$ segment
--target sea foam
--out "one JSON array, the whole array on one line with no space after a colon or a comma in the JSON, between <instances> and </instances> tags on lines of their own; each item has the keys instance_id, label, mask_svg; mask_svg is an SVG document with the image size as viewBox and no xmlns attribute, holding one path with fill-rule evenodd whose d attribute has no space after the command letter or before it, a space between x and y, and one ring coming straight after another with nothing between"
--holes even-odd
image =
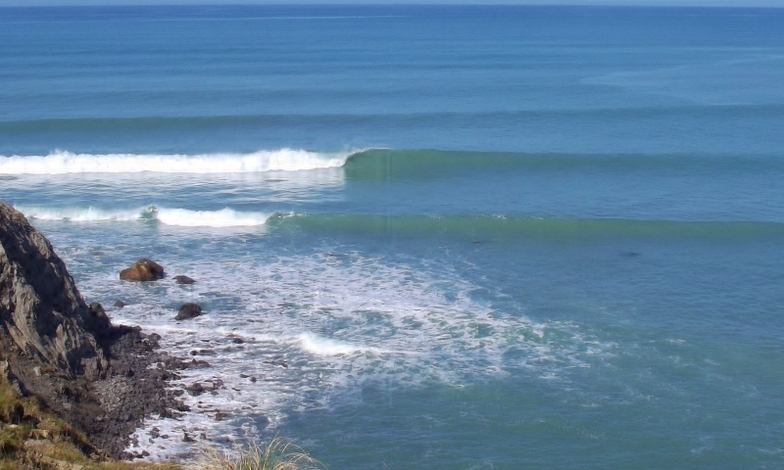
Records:
<instances>
[{"instance_id":1,"label":"sea foam","mask_svg":"<svg viewBox=\"0 0 784 470\"><path fill-rule=\"evenodd\" d=\"M479 287L445 264L423 265L413 259L397 261L330 249L284 254L252 249L235 259L215 261L218 247L205 245L201 257L191 260L161 258L171 272L184 272L198 281L185 289L169 278L158 282L153 290L117 281L115 272L90 272L80 281L87 296L98 299L127 298L135 300L121 310L110 311L114 322L139 325L161 335L160 346L177 357L205 356L210 367L185 369L177 383L182 386L198 383L216 392L182 397L192 410L178 420L154 419L137 431L139 447L151 453L152 458L168 458L188 444L161 441L150 430L155 428L170 435L206 435L209 440L242 439L245 432L273 432L294 412L321 409L362 400L362 389L382 381L396 388L418 388L434 383L457 387L508 373L509 368L521 369L535 377L558 381L568 369L590 367L591 362L608 354L608 346L573 324L561 322L537 322L510 312L499 312L471 294ZM208 313L188 322L173 322L177 306L186 301L198 302ZM217 421L219 412L233 418Z\"/></svg>"},{"instance_id":2,"label":"sea foam","mask_svg":"<svg viewBox=\"0 0 784 470\"><path fill-rule=\"evenodd\" d=\"M367 348L318 336L311 333L304 333L299 336L303 349L308 352L320 356L333 356L357 353L367 350L371 350L373 348Z\"/></svg>"},{"instance_id":3,"label":"sea foam","mask_svg":"<svg viewBox=\"0 0 784 470\"><path fill-rule=\"evenodd\" d=\"M44 156L0 156L0 174L8 175L35 174L39 175L83 173L139 173L143 172L205 174L224 173L254 173L274 171L298 171L341 167L354 152L322 153L296 149L285 148L271 151L259 151L245 154L233 153L223 153L188 155L170 154L79 154L66 151L56 151Z\"/></svg>"}]
</instances>

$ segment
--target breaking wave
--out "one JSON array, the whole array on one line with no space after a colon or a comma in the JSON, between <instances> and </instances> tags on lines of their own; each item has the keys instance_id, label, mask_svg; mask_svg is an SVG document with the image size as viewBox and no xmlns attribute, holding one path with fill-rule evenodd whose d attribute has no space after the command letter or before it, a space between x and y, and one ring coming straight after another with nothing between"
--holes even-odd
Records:
<instances>
[{"instance_id":1,"label":"breaking wave","mask_svg":"<svg viewBox=\"0 0 784 470\"><path fill-rule=\"evenodd\" d=\"M342 167L354 151L332 153L314 152L298 149L285 148L272 151L259 151L251 153L222 153L191 155L168 154L79 154L66 151L56 151L44 156L10 156L0 157L0 174L7 175L34 174L42 175L84 173L140 173L144 172L165 173L211 174L218 173L254 173L274 171L298 171Z\"/></svg>"},{"instance_id":2,"label":"breaking wave","mask_svg":"<svg viewBox=\"0 0 784 470\"><path fill-rule=\"evenodd\" d=\"M78 208L19 207L15 207L32 220L68 221L72 222L137 221L154 220L164 225L187 227L248 227L264 225L272 214L268 214L257 212L242 212L229 208L211 211L192 210L179 208L161 208L154 206L128 210L103 210L92 207Z\"/></svg>"}]
</instances>

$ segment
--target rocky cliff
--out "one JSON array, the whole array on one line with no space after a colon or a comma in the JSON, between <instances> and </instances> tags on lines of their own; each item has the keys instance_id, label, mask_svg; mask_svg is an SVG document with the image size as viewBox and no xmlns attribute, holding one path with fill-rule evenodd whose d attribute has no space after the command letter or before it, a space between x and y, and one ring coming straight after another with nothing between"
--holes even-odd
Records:
<instances>
[{"instance_id":1,"label":"rocky cliff","mask_svg":"<svg viewBox=\"0 0 784 470\"><path fill-rule=\"evenodd\" d=\"M184 363L157 352L156 338L142 334L138 328L113 327L100 304L87 304L79 292L63 261L56 255L50 242L28 222L25 216L0 200L0 355L2 359L0 370L19 394L34 396L76 429L84 433L96 450L114 457L122 457L130 435L146 415L155 414L167 416L184 409L172 393L164 392L166 381L176 376L170 369L184 367Z\"/></svg>"},{"instance_id":2,"label":"rocky cliff","mask_svg":"<svg viewBox=\"0 0 784 470\"><path fill-rule=\"evenodd\" d=\"M109 319L97 309L91 310L81 296L61 259L55 254L52 246L42 234L32 227L21 213L4 203L0 202L0 327L23 353L56 370L95 379L105 374L108 364L104 349L99 344L96 338L107 334L110 327Z\"/></svg>"}]
</instances>

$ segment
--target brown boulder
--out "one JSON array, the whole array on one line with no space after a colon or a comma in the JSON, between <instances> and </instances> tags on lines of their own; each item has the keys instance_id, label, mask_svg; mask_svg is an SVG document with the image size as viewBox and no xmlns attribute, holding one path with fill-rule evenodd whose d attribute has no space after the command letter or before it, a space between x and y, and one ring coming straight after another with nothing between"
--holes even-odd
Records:
<instances>
[{"instance_id":1,"label":"brown boulder","mask_svg":"<svg viewBox=\"0 0 784 470\"><path fill-rule=\"evenodd\" d=\"M147 258L141 258L129 267L121 271L119 276L121 280L143 282L159 280L165 276L164 269L161 265Z\"/></svg>"}]
</instances>

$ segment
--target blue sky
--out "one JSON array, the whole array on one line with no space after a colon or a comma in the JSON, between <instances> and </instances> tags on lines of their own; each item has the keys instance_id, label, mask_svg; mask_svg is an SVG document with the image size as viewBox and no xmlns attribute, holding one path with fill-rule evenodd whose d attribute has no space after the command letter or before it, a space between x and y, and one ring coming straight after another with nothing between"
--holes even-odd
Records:
<instances>
[{"instance_id":1,"label":"blue sky","mask_svg":"<svg viewBox=\"0 0 784 470\"><path fill-rule=\"evenodd\" d=\"M548 5L560 4L583 5L632 5L691 6L756 6L784 8L784 0L493 0L489 1L475 0L0 0L0 6L67 5L117 5L140 4L148 5L161 4L309 4L317 3L344 4L418 4L422 3L435 4L482 4L486 3L509 4L525 4Z\"/></svg>"}]
</instances>

